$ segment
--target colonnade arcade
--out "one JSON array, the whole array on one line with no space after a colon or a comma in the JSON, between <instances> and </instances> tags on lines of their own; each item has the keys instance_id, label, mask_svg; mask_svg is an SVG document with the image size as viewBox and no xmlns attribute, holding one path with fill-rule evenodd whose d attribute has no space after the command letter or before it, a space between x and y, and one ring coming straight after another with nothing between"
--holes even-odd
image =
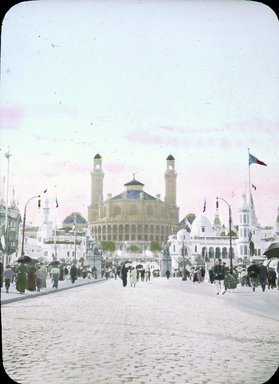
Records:
<instances>
[{"instance_id":1,"label":"colonnade arcade","mask_svg":"<svg viewBox=\"0 0 279 384\"><path fill-rule=\"evenodd\" d=\"M170 228L168 225L148 224L137 224L111 224L95 225L91 227L91 235L94 236L97 241L156 241L160 243L164 242L167 239L170 232Z\"/></svg>"},{"instance_id":2,"label":"colonnade arcade","mask_svg":"<svg viewBox=\"0 0 279 384\"><path fill-rule=\"evenodd\" d=\"M208 259L224 259L229 258L229 247L208 247L210 248L203 247L202 250L202 257L205 258L206 256L210 258ZM232 257L234 258L235 255L233 247L232 248Z\"/></svg>"}]
</instances>

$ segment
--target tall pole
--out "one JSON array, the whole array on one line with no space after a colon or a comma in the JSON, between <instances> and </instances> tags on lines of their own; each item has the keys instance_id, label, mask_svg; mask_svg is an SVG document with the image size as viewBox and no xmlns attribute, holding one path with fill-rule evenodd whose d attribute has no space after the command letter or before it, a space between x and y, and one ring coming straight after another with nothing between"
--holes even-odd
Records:
<instances>
[{"instance_id":1,"label":"tall pole","mask_svg":"<svg viewBox=\"0 0 279 384\"><path fill-rule=\"evenodd\" d=\"M75 213L74 220L74 261L76 264L76 215Z\"/></svg>"},{"instance_id":2,"label":"tall pole","mask_svg":"<svg viewBox=\"0 0 279 384\"><path fill-rule=\"evenodd\" d=\"M9 178L10 160L10 155L11 157L10 150L10 146L8 150L8 151L5 155L5 156L7 159L7 173L6 192L6 200L5 219L5 230L4 234L5 240L5 253L4 262L5 264L8 263L8 259L7 261L8 256L6 252L7 247L8 243L8 213L9 195Z\"/></svg>"},{"instance_id":3,"label":"tall pole","mask_svg":"<svg viewBox=\"0 0 279 384\"><path fill-rule=\"evenodd\" d=\"M22 237L22 241L21 256L24 256L24 246L25 230L26 218L26 214L27 206L30 201L35 198L40 198L40 195L36 195L32 197L26 202L24 210L23 224Z\"/></svg>"},{"instance_id":4,"label":"tall pole","mask_svg":"<svg viewBox=\"0 0 279 384\"><path fill-rule=\"evenodd\" d=\"M249 160L250 156L250 150L248 147L248 191L249 195L248 199L249 205L249 232L252 232L252 212L251 205L252 207L251 194L251 181L250 168L250 164Z\"/></svg>"},{"instance_id":5,"label":"tall pole","mask_svg":"<svg viewBox=\"0 0 279 384\"><path fill-rule=\"evenodd\" d=\"M221 200L226 203L229 209L229 245L230 243L229 249L230 267L230 272L232 275L233 271L232 253L232 244L231 227L232 220L231 215L231 208L227 201L219 197L216 197L216 207L218 210L218 204L219 206L218 200Z\"/></svg>"},{"instance_id":6,"label":"tall pole","mask_svg":"<svg viewBox=\"0 0 279 384\"><path fill-rule=\"evenodd\" d=\"M182 250L183 260L183 276L182 280L184 281L187 280L185 266L185 253L184 240L182 240L183 242Z\"/></svg>"}]
</instances>

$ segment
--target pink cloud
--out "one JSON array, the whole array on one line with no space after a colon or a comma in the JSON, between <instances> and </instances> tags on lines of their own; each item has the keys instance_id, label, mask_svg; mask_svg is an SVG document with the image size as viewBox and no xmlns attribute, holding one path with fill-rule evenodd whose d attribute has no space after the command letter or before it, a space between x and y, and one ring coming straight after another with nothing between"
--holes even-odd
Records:
<instances>
[{"instance_id":1,"label":"pink cloud","mask_svg":"<svg viewBox=\"0 0 279 384\"><path fill-rule=\"evenodd\" d=\"M6 129L10 130L19 129L23 116L23 110L18 107L14 107L10 108L1 106L3 107L0 107L0 129Z\"/></svg>"}]
</instances>

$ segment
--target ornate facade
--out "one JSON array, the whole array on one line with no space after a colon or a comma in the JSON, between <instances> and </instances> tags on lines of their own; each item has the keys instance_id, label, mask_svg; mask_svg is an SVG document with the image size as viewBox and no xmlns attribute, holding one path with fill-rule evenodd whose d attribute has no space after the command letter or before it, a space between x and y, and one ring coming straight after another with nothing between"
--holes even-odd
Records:
<instances>
[{"instance_id":1,"label":"ornate facade","mask_svg":"<svg viewBox=\"0 0 279 384\"><path fill-rule=\"evenodd\" d=\"M165 201L160 200L160 195L153 196L145 192L143 188L144 184L135 179L135 177L124 185L125 190L119 194L115 196L108 195L106 200L103 199L103 185L104 173L102 169L102 157L98 154L94 157L93 164L93 170L91 173L91 204L88 208L88 226L93 237L98 241L103 241L114 242L119 246L130 244L137 245L143 248L149 246L152 241L160 243L166 241L169 235L178 228L179 222L179 209L176 204L176 181L177 175L175 171L175 160L173 156L169 155L166 160L167 166L165 173Z\"/></svg>"}]
</instances>

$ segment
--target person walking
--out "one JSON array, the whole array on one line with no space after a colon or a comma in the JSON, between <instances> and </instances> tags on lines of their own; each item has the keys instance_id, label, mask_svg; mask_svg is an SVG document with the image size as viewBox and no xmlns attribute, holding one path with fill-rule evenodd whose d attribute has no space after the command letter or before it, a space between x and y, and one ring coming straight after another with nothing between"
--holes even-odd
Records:
<instances>
[{"instance_id":1,"label":"person walking","mask_svg":"<svg viewBox=\"0 0 279 384\"><path fill-rule=\"evenodd\" d=\"M41 267L39 266L37 266L37 268L35 272L36 283L37 291L37 292L41 292L40 291L43 286L43 281L44 275L42 271L41 272Z\"/></svg>"},{"instance_id":2,"label":"person walking","mask_svg":"<svg viewBox=\"0 0 279 384\"><path fill-rule=\"evenodd\" d=\"M225 274L225 270L224 266L221 261L221 259L218 259L213 269L215 285L216 289L216 293L218 296L221 292L222 295L226 293L224 282Z\"/></svg>"},{"instance_id":3,"label":"person walking","mask_svg":"<svg viewBox=\"0 0 279 384\"><path fill-rule=\"evenodd\" d=\"M151 276L151 272L149 267L146 272L146 282L149 281L150 281Z\"/></svg>"},{"instance_id":4,"label":"person walking","mask_svg":"<svg viewBox=\"0 0 279 384\"><path fill-rule=\"evenodd\" d=\"M48 270L46 266L47 265L42 265L41 268L42 274L43 272L42 288L46 288L47 286L47 280Z\"/></svg>"},{"instance_id":5,"label":"person walking","mask_svg":"<svg viewBox=\"0 0 279 384\"><path fill-rule=\"evenodd\" d=\"M121 269L121 276L123 287L126 287L127 285L127 279L128 269L125 265L125 263L123 263L123 265Z\"/></svg>"},{"instance_id":6,"label":"person walking","mask_svg":"<svg viewBox=\"0 0 279 384\"><path fill-rule=\"evenodd\" d=\"M77 268L75 264L73 264L70 269L71 282L74 283L75 283L75 280L77 280L77 272L78 274Z\"/></svg>"},{"instance_id":7,"label":"person walking","mask_svg":"<svg viewBox=\"0 0 279 384\"><path fill-rule=\"evenodd\" d=\"M263 264L261 263L259 266L259 279L261 287L263 292L265 291L265 288L268 282L268 271L267 267Z\"/></svg>"},{"instance_id":8,"label":"person walking","mask_svg":"<svg viewBox=\"0 0 279 384\"><path fill-rule=\"evenodd\" d=\"M31 264L28 269L27 274L27 287L26 289L30 291L36 291L36 282L35 273L36 269L34 265Z\"/></svg>"},{"instance_id":9,"label":"person walking","mask_svg":"<svg viewBox=\"0 0 279 384\"><path fill-rule=\"evenodd\" d=\"M14 273L10 265L6 265L5 270L3 273L3 277L5 285L6 291L6 293L10 293L9 292L10 285L14 275Z\"/></svg>"},{"instance_id":10,"label":"person walking","mask_svg":"<svg viewBox=\"0 0 279 384\"><path fill-rule=\"evenodd\" d=\"M137 281L137 271L133 266L130 272L130 281L131 287L134 286L135 288Z\"/></svg>"},{"instance_id":11,"label":"person walking","mask_svg":"<svg viewBox=\"0 0 279 384\"><path fill-rule=\"evenodd\" d=\"M27 268L25 264L21 263L18 268L17 270L16 283L16 290L20 292L22 294L25 292L27 283Z\"/></svg>"},{"instance_id":12,"label":"person walking","mask_svg":"<svg viewBox=\"0 0 279 384\"><path fill-rule=\"evenodd\" d=\"M60 271L58 267L56 266L55 266L51 269L50 273L53 284L53 288L58 288L58 284Z\"/></svg>"},{"instance_id":13,"label":"person walking","mask_svg":"<svg viewBox=\"0 0 279 384\"><path fill-rule=\"evenodd\" d=\"M272 288L270 289L276 288L276 273L274 268L269 268L268 273L268 289Z\"/></svg>"},{"instance_id":14,"label":"person walking","mask_svg":"<svg viewBox=\"0 0 279 384\"><path fill-rule=\"evenodd\" d=\"M248 268L247 271L250 283L252 287L252 289L254 292L257 285L258 285L259 273L259 268L255 262L255 260L253 260L251 264Z\"/></svg>"}]
</instances>

